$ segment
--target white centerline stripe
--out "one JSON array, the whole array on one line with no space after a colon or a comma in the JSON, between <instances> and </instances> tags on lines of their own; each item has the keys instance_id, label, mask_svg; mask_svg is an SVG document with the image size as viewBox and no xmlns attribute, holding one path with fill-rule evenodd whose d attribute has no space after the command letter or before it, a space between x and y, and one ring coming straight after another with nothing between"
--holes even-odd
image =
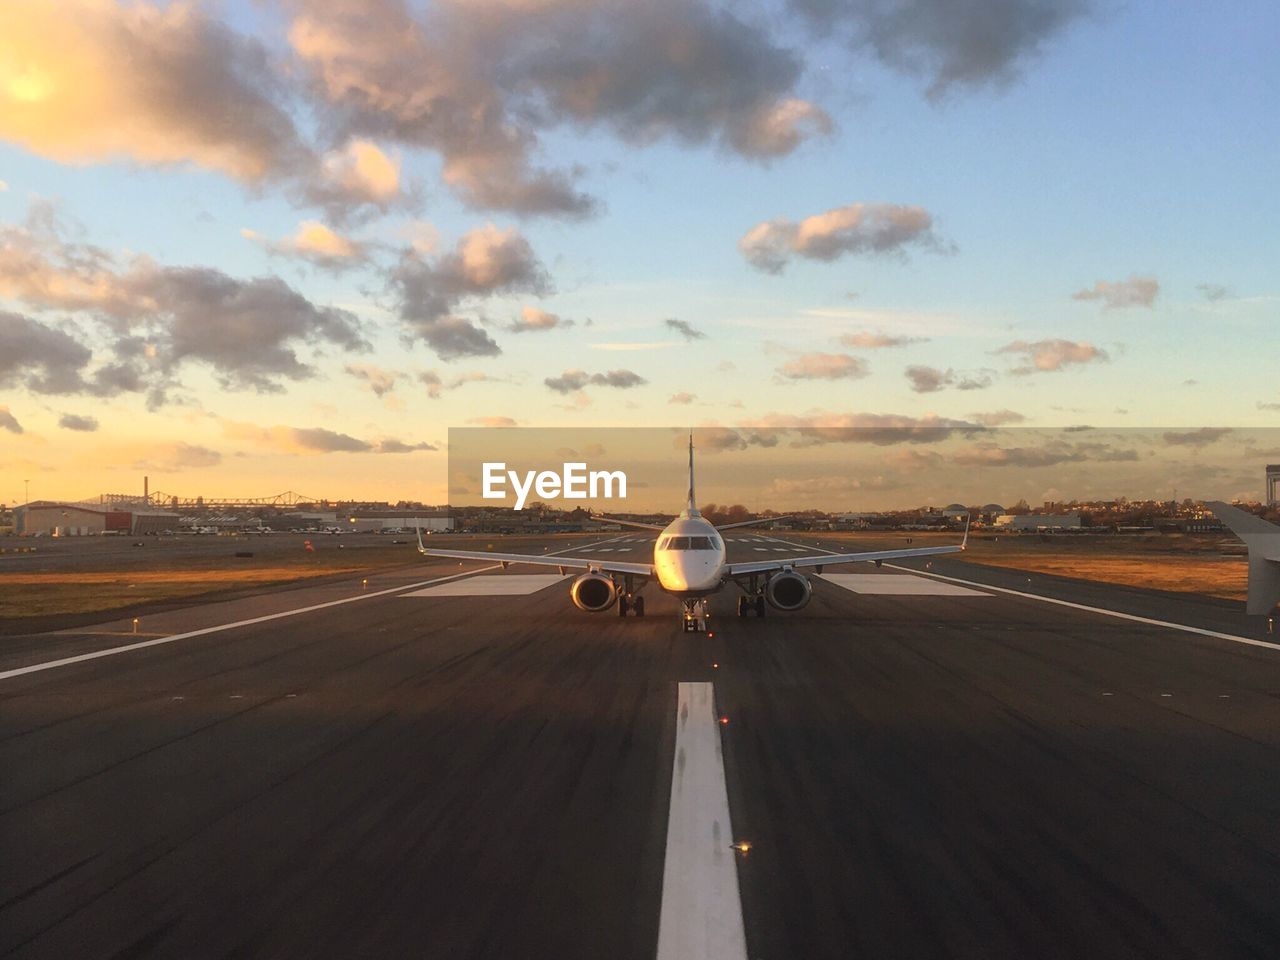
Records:
<instances>
[{"instance_id":1,"label":"white centerline stripe","mask_svg":"<svg viewBox=\"0 0 1280 960\"><path fill-rule=\"evenodd\" d=\"M745 937L724 773L719 726L714 713L713 683L706 682L681 682L678 689L677 726L656 960L747 960Z\"/></svg>"}]
</instances>

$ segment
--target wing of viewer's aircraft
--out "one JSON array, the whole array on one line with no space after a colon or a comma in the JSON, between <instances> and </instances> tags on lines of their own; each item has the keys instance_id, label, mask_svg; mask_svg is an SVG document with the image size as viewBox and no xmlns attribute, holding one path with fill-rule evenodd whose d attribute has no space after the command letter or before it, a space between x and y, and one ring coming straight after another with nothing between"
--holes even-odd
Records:
<instances>
[{"instance_id":1,"label":"wing of viewer's aircraft","mask_svg":"<svg viewBox=\"0 0 1280 960\"><path fill-rule=\"evenodd\" d=\"M1207 504L1214 514L1247 545L1249 561L1247 603L1246 612L1250 615L1266 615L1280 608L1280 527L1224 502L1216 501Z\"/></svg>"}]
</instances>

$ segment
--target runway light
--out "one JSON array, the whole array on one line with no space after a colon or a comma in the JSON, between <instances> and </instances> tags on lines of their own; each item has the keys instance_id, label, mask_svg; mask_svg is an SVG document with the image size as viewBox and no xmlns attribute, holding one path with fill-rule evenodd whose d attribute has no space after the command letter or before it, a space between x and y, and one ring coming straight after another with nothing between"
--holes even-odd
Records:
<instances>
[{"instance_id":1,"label":"runway light","mask_svg":"<svg viewBox=\"0 0 1280 960\"><path fill-rule=\"evenodd\" d=\"M711 666L712 666L713 669L718 669L720 665L719 664L718 662L713 662Z\"/></svg>"},{"instance_id":2,"label":"runway light","mask_svg":"<svg viewBox=\"0 0 1280 960\"><path fill-rule=\"evenodd\" d=\"M136 634L138 631L139 622L139 618L135 617L132 621L132 632Z\"/></svg>"},{"instance_id":3,"label":"runway light","mask_svg":"<svg viewBox=\"0 0 1280 960\"><path fill-rule=\"evenodd\" d=\"M731 846L736 852L745 857L750 852L752 845L747 841L741 840Z\"/></svg>"},{"instance_id":4,"label":"runway light","mask_svg":"<svg viewBox=\"0 0 1280 960\"><path fill-rule=\"evenodd\" d=\"M714 637L714 632L708 631L707 635L709 639Z\"/></svg>"},{"instance_id":5,"label":"runway light","mask_svg":"<svg viewBox=\"0 0 1280 960\"><path fill-rule=\"evenodd\" d=\"M364 578L363 580L362 578L362 588L367 588L368 583L368 579Z\"/></svg>"}]
</instances>

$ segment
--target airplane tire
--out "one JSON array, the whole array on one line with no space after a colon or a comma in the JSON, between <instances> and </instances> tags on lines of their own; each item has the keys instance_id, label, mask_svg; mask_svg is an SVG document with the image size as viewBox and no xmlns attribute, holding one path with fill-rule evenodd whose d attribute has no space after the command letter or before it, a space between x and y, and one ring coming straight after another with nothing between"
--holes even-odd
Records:
<instances>
[{"instance_id":1,"label":"airplane tire","mask_svg":"<svg viewBox=\"0 0 1280 960\"><path fill-rule=\"evenodd\" d=\"M636 597L633 602L635 615L638 617L644 617L645 613L645 605L643 597Z\"/></svg>"},{"instance_id":2,"label":"airplane tire","mask_svg":"<svg viewBox=\"0 0 1280 960\"><path fill-rule=\"evenodd\" d=\"M737 600L737 615L739 618L743 618L747 617L750 598L744 595L739 597Z\"/></svg>"},{"instance_id":3,"label":"airplane tire","mask_svg":"<svg viewBox=\"0 0 1280 960\"><path fill-rule=\"evenodd\" d=\"M618 598L618 611L620 617L626 617L630 604L628 599L624 596Z\"/></svg>"},{"instance_id":4,"label":"airplane tire","mask_svg":"<svg viewBox=\"0 0 1280 960\"><path fill-rule=\"evenodd\" d=\"M755 598L754 602L755 610L757 618L763 618L765 615L765 597L761 595Z\"/></svg>"}]
</instances>

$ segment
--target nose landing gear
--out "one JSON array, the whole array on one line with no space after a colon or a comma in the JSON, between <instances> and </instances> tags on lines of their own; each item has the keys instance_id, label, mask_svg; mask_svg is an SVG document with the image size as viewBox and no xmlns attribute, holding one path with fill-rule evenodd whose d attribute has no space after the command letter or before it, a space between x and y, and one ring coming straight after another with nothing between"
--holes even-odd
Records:
<instances>
[{"instance_id":1,"label":"nose landing gear","mask_svg":"<svg viewBox=\"0 0 1280 960\"><path fill-rule=\"evenodd\" d=\"M691 598L682 600L683 631L693 633L706 632L709 615L708 610L708 602L706 598Z\"/></svg>"}]
</instances>

